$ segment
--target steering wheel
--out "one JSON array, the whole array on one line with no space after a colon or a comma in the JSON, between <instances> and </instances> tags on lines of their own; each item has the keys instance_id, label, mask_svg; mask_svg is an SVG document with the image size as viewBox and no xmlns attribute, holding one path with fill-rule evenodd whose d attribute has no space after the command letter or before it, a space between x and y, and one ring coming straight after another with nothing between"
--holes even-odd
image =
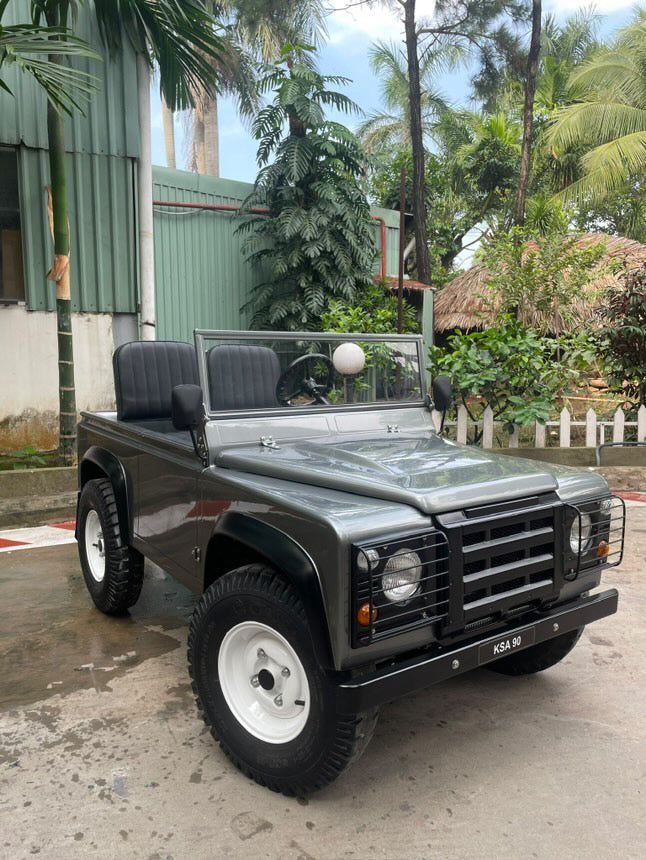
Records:
<instances>
[{"instance_id":1,"label":"steering wheel","mask_svg":"<svg viewBox=\"0 0 646 860\"><path fill-rule=\"evenodd\" d=\"M317 353L303 355L297 358L281 373L276 386L276 396L279 403L284 406L289 406L292 399L299 395L308 396L313 399L308 405L317 404L330 405L325 396L333 387L335 370L333 363L330 358L323 354ZM303 369L299 372L306 373L299 386L288 395L285 394L285 389L290 390L292 386L286 387L291 375L297 367ZM314 376L314 370L313 365L317 362L322 362L328 367L325 382L318 382Z\"/></svg>"}]
</instances>

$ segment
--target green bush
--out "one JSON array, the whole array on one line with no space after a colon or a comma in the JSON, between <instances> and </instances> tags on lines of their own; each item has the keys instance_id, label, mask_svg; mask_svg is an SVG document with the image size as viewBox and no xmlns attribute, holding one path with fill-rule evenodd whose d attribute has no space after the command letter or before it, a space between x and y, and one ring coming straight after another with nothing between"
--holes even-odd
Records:
<instances>
[{"instance_id":1,"label":"green bush","mask_svg":"<svg viewBox=\"0 0 646 860\"><path fill-rule=\"evenodd\" d=\"M625 277L623 285L608 290L601 312L607 323L599 332L598 339L602 356L605 360L610 390L625 396L627 400L626 405L632 409L646 404L646 273L638 272Z\"/></svg>"},{"instance_id":2,"label":"green bush","mask_svg":"<svg viewBox=\"0 0 646 860\"><path fill-rule=\"evenodd\" d=\"M432 347L430 351L430 370L433 375L448 375L451 379L456 400L464 404L472 421L479 421L486 406L490 406L496 420L505 422L510 433L514 425L522 426L537 421L544 423L558 406L560 397L566 389L577 382L594 356L587 334L564 335L557 339L543 336L519 323L510 315L503 315L499 326L467 334L457 333L448 338L448 348ZM481 433L475 433L474 442L480 438Z\"/></svg>"}]
</instances>

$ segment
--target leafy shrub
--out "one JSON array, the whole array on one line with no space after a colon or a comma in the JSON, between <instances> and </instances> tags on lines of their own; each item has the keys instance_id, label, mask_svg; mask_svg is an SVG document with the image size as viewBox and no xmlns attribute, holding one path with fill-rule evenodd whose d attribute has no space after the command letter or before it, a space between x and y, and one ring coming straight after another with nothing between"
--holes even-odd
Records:
<instances>
[{"instance_id":1,"label":"leafy shrub","mask_svg":"<svg viewBox=\"0 0 646 860\"><path fill-rule=\"evenodd\" d=\"M372 264L376 255L373 226L366 197L358 184L364 169L363 154L353 134L342 124L325 119L324 109L354 110L355 106L346 96L328 89L328 85L344 83L346 79L321 75L311 68L289 58L269 68L260 89L276 91L273 102L259 112L251 128L259 143L257 158L260 169L246 207L268 206L270 215L249 215L239 229L250 234L243 249L251 262L263 265L268 277L255 287L250 305L256 310L251 323L256 328L279 328L289 330L316 330L330 301L335 298L351 303L358 289L371 283Z\"/></svg>"},{"instance_id":2,"label":"leafy shrub","mask_svg":"<svg viewBox=\"0 0 646 860\"><path fill-rule=\"evenodd\" d=\"M592 359L593 354L588 336L584 334L564 335L557 339L542 336L535 331L524 327L510 315L504 315L498 326L468 334L456 333L448 338L448 348L432 347L430 351L430 369L433 375L447 374L451 379L456 399L464 404L472 421L477 422L486 407L490 405L496 419L506 423L510 432L514 425L522 426L538 421L544 424L556 407L561 393L576 381ZM475 442L480 438L481 433L476 433Z\"/></svg>"},{"instance_id":3,"label":"leafy shrub","mask_svg":"<svg viewBox=\"0 0 646 860\"><path fill-rule=\"evenodd\" d=\"M339 300L331 300L328 311L322 315L322 330L343 333L353 332L370 333L397 333L397 295L382 284L373 283L357 291L356 298L352 304ZM404 299L403 329L404 333L420 333L415 309Z\"/></svg>"},{"instance_id":4,"label":"leafy shrub","mask_svg":"<svg viewBox=\"0 0 646 860\"><path fill-rule=\"evenodd\" d=\"M606 362L609 389L627 397L629 406L646 405L646 274L642 271L625 277L623 285L608 290L601 312L607 323L599 332L600 351Z\"/></svg>"}]
</instances>

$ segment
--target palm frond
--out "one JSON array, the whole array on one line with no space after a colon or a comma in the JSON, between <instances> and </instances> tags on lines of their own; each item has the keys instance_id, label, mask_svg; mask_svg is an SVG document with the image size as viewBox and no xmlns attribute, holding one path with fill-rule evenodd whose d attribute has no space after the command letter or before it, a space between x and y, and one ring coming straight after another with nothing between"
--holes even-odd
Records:
<instances>
[{"instance_id":1,"label":"palm frond","mask_svg":"<svg viewBox=\"0 0 646 860\"><path fill-rule=\"evenodd\" d=\"M598 101L579 103L561 109L556 115L553 123L546 133L547 144L566 149L579 143L607 142L627 134L638 132L646 129L646 110L622 104Z\"/></svg>"},{"instance_id":2,"label":"palm frond","mask_svg":"<svg viewBox=\"0 0 646 860\"><path fill-rule=\"evenodd\" d=\"M59 109L69 114L74 110L82 111L96 89L98 80L95 76L64 64L50 61L49 55L54 54L66 58L83 57L101 61L100 56L83 40L73 35L66 28L45 27L35 24L0 27L0 67L13 65L32 76L42 88L51 102ZM9 87L3 82L2 89L10 92Z\"/></svg>"}]
</instances>

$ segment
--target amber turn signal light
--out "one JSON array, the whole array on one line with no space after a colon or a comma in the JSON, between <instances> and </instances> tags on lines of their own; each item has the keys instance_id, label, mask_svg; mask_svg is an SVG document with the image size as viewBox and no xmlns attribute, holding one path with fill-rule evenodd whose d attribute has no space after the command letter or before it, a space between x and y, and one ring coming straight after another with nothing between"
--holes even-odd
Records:
<instances>
[{"instance_id":1,"label":"amber turn signal light","mask_svg":"<svg viewBox=\"0 0 646 860\"><path fill-rule=\"evenodd\" d=\"M368 626L376 621L378 616L377 609L369 603L364 603L359 608L357 614L357 619L360 626Z\"/></svg>"},{"instance_id":2,"label":"amber turn signal light","mask_svg":"<svg viewBox=\"0 0 646 860\"><path fill-rule=\"evenodd\" d=\"M597 557L602 558L608 556L609 550L609 544L604 540L599 542L596 553Z\"/></svg>"}]
</instances>

